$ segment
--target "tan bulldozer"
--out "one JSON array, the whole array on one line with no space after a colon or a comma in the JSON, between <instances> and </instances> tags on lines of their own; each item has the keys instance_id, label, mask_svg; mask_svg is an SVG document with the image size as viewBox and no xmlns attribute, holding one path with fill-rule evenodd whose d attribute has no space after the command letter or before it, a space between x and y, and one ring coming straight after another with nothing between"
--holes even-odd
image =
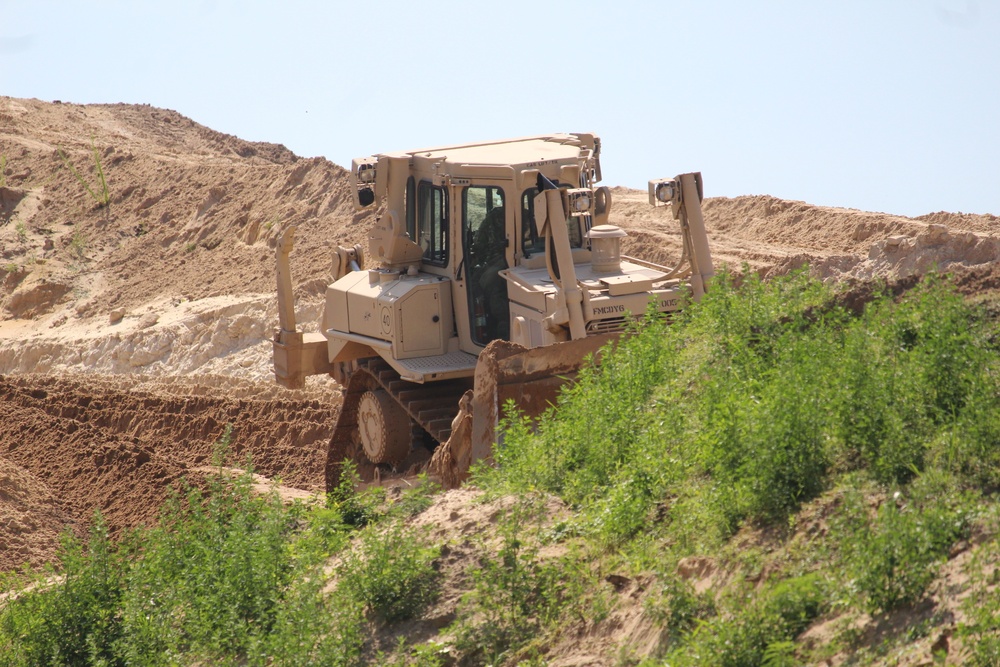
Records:
<instances>
[{"instance_id":1,"label":"tan bulldozer","mask_svg":"<svg viewBox=\"0 0 1000 667\"><path fill-rule=\"evenodd\" d=\"M701 296L714 271L701 211L702 181L699 172L649 182L649 203L669 209L681 228L684 249L676 266L667 267L620 254L624 231L608 223L612 192L601 186L600 139L591 133L547 135L375 155L353 161L350 176L355 208L378 213L367 247L337 248L319 333L302 333L296 325L289 260L295 229L285 229L276 252L280 323L273 342L275 379L287 388L303 387L307 375L330 374L343 388L343 404L329 447L326 475L328 490L339 484L342 463L352 460L364 481L427 468L446 485L460 484L473 461L490 459L501 414L510 398L524 414L539 416L589 355L596 353L650 307L668 313Z\"/></svg>"}]
</instances>

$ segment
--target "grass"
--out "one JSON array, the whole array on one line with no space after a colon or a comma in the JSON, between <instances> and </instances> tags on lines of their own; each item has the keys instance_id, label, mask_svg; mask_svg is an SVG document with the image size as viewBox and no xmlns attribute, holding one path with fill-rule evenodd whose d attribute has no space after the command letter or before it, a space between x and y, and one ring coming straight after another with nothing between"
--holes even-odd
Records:
<instances>
[{"instance_id":1,"label":"grass","mask_svg":"<svg viewBox=\"0 0 1000 667\"><path fill-rule=\"evenodd\" d=\"M765 283L750 276L739 285L723 274L706 297L667 323L655 317L607 353L601 368L589 368L537 424L511 413L494 466L474 469L474 481L491 497L520 498L485 539L460 545L477 556L459 578L465 589L449 627L402 636L394 649L376 654L371 637L382 628L425 628L427 611L440 604L445 555L459 545L433 544L408 521L432 502L435 488L426 481L394 501L380 488L358 494L350 470L324 506L282 505L275 496L251 495L249 479L210 478L205 488L181 488L168 504L157 524L113 545L98 518L87 542L65 538L59 567L43 574L41 587L23 575L7 579L16 597L0 610L0 665L70 664L415 665L546 664L549 648L605 624L620 603L641 604L645 619L660 630L659 650L648 656L631 655L629 646L611 647L625 665L786 665L817 663L837 652L854 656L852 664L870 664L934 634L928 618L898 621L924 601L955 545L996 520L1000 431L1000 330L986 308L967 302L942 279L933 276L899 299L878 295L859 316L842 309L832 289L799 274ZM1000 647L995 568L1000 559L996 537L986 537L973 553L965 621L953 630L974 647L973 664L994 664ZM680 575L679 563L696 555L713 564L713 585L707 589ZM823 645L805 644L799 635L818 620L844 618L843 628ZM868 615L900 626L868 636L847 621ZM569 515L554 522L538 499L560 498Z\"/></svg>"},{"instance_id":2,"label":"grass","mask_svg":"<svg viewBox=\"0 0 1000 667\"><path fill-rule=\"evenodd\" d=\"M87 240L85 235L81 232L77 230L73 234L70 241L69 246L72 255L81 260L86 259Z\"/></svg>"},{"instance_id":3,"label":"grass","mask_svg":"<svg viewBox=\"0 0 1000 667\"><path fill-rule=\"evenodd\" d=\"M100 154L96 147L94 138L91 137L92 158L97 178L97 185L92 188L89 182L82 176L69 159L62 147L58 147L58 154L64 164L99 207L105 207L109 206L111 199L110 193L100 158Z\"/></svg>"}]
</instances>

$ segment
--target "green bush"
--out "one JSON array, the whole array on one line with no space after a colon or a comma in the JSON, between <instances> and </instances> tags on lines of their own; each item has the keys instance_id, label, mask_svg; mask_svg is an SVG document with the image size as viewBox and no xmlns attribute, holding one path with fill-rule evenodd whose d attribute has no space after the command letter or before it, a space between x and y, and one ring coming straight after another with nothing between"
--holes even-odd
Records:
<instances>
[{"instance_id":1,"label":"green bush","mask_svg":"<svg viewBox=\"0 0 1000 667\"><path fill-rule=\"evenodd\" d=\"M814 573L780 582L753 597L741 596L729 601L725 612L699 624L684 639L681 647L668 653L664 662L672 667L684 667L696 665L710 665L722 667L753 667L766 664L774 665L787 664L791 661L791 641L825 610L828 604L822 580Z\"/></svg>"},{"instance_id":2,"label":"green bush","mask_svg":"<svg viewBox=\"0 0 1000 667\"><path fill-rule=\"evenodd\" d=\"M588 366L536 425L510 409L495 456L499 468L477 470L477 482L498 492L513 493L539 489L557 494L581 512L580 525L610 547L626 543L657 517L676 529L677 540L725 538L745 522L780 524L802 504L831 486L831 475L859 469L882 484L906 484L932 464L969 477L969 483L997 477L992 462L1000 462L1000 412L995 327L941 279L932 277L896 302L884 295L871 302L859 318L847 314L827 287L801 273L764 283L750 274L739 287L723 272L703 299L667 322L651 316L640 330L605 351L600 367Z\"/></svg>"},{"instance_id":3,"label":"green bush","mask_svg":"<svg viewBox=\"0 0 1000 667\"><path fill-rule=\"evenodd\" d=\"M13 598L0 608L0 665L18 666L103 664L108 665L125 664L116 656L114 648L124 632L122 620L118 615L128 563L126 550L115 549L109 541L107 528L99 512L95 517L86 546L67 532L63 537L58 557L61 564L61 570L58 576L51 570L46 578L34 581L30 586L15 586L8 592Z\"/></svg>"},{"instance_id":4,"label":"green bush","mask_svg":"<svg viewBox=\"0 0 1000 667\"><path fill-rule=\"evenodd\" d=\"M388 623L413 618L438 598L440 577L433 564L439 553L438 549L427 546L423 540L397 523L386 526L372 526L362 531L354 548L347 554L338 572L339 580L338 588L362 605L378 618Z\"/></svg>"},{"instance_id":5,"label":"green bush","mask_svg":"<svg viewBox=\"0 0 1000 667\"><path fill-rule=\"evenodd\" d=\"M358 528L362 528L378 521L382 518L382 508L385 500L384 489L377 487L370 489L363 494L356 491L361 481L356 469L356 464L352 461L344 461L339 482L336 488L328 494L328 504L339 512L345 523Z\"/></svg>"},{"instance_id":6,"label":"green bush","mask_svg":"<svg viewBox=\"0 0 1000 667\"><path fill-rule=\"evenodd\" d=\"M958 625L956 633L969 649L968 664L978 667L992 667L1000 663L1000 594L995 587L1000 580L1000 570L996 566L1000 556L1000 545L994 535L993 539L983 544L974 551L965 569L971 584L969 593L962 601L961 608L965 615L965 620Z\"/></svg>"},{"instance_id":7,"label":"green bush","mask_svg":"<svg viewBox=\"0 0 1000 667\"><path fill-rule=\"evenodd\" d=\"M890 611L920 601L934 577L939 564L947 555L949 548L967 529L967 510L962 506L951 506L943 499L957 496L953 493L930 498L906 498L898 492L880 505L873 520L869 520L866 506L857 494L849 496L845 505L846 520L839 529L849 581L848 589L857 591L863 608L873 613Z\"/></svg>"},{"instance_id":8,"label":"green bush","mask_svg":"<svg viewBox=\"0 0 1000 667\"><path fill-rule=\"evenodd\" d=\"M289 581L293 566L285 544L297 518L294 512L285 512L277 495L266 498L254 496L249 474L231 481L218 476L211 480L207 494L196 488L189 489L185 497L174 496L167 505L158 526L147 535L143 557L135 563L123 611L129 622L123 642L128 654L149 662L160 661L158 656L185 651L210 657L244 654L257 638L270 632L282 586Z\"/></svg>"},{"instance_id":9,"label":"green bush","mask_svg":"<svg viewBox=\"0 0 1000 667\"><path fill-rule=\"evenodd\" d=\"M347 544L345 527L337 510L283 505L275 493L261 497L253 493L250 473L233 479L220 474L209 479L205 492L195 488L174 495L165 506L158 527L139 531L117 548L112 547L99 516L86 547L67 536L61 554L62 572L37 587L24 586L25 579L8 581L14 598L0 609L0 665L169 665L197 663L259 665L357 665L362 644L360 607L348 599L326 596L323 567L329 554Z\"/></svg>"},{"instance_id":10,"label":"green bush","mask_svg":"<svg viewBox=\"0 0 1000 667\"><path fill-rule=\"evenodd\" d=\"M698 594L690 582L672 574L659 577L657 590L644 603L644 610L653 620L664 625L670 642L676 642L694 630L697 624L715 616L718 612L714 600L710 594Z\"/></svg>"},{"instance_id":11,"label":"green bush","mask_svg":"<svg viewBox=\"0 0 1000 667\"><path fill-rule=\"evenodd\" d=\"M485 553L471 575L475 588L463 601L455 628L457 648L465 653L465 662L469 664L498 664L529 640L538 636L542 629L559 615L561 600L560 570L555 563L543 563L538 557L537 548L526 543L518 536L516 526L509 525L503 528L503 543L495 558Z\"/></svg>"}]
</instances>

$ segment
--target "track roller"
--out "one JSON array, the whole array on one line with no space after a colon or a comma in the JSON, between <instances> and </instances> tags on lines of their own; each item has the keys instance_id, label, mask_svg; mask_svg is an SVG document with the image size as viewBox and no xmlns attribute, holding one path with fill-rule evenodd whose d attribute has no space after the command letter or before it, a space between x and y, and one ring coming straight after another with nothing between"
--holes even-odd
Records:
<instances>
[{"instance_id":1,"label":"track roller","mask_svg":"<svg viewBox=\"0 0 1000 667\"><path fill-rule=\"evenodd\" d=\"M402 461L410 451L411 435L411 419L404 409L385 390L376 388L364 392L360 399L358 409L358 429L365 454L372 463L395 465Z\"/></svg>"}]
</instances>

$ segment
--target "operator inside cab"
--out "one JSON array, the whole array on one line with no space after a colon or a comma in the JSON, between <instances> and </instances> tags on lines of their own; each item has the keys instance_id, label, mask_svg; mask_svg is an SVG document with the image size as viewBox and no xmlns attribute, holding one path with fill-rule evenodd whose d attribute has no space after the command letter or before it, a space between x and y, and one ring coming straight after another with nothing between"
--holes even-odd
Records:
<instances>
[{"instance_id":1,"label":"operator inside cab","mask_svg":"<svg viewBox=\"0 0 1000 667\"><path fill-rule=\"evenodd\" d=\"M472 323L472 336L477 344L484 345L497 338L509 339L509 305L506 281L499 275L499 271L508 268L505 250L507 246L506 219L503 190L499 188L474 186L466 189L464 219L467 231L466 235L469 272L469 294Z\"/></svg>"}]
</instances>

